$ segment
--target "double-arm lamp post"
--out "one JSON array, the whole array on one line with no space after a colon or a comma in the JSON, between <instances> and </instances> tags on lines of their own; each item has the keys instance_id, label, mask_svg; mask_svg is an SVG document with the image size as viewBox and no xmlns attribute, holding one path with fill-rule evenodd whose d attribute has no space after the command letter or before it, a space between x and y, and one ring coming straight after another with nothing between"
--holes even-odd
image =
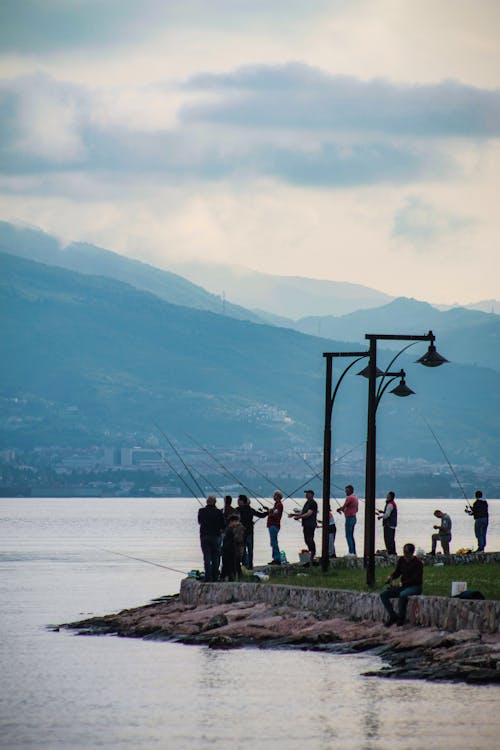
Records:
<instances>
[{"instance_id":1,"label":"double-arm lamp post","mask_svg":"<svg viewBox=\"0 0 500 750\"><path fill-rule=\"evenodd\" d=\"M437 367L448 361L436 352L434 342L436 336L430 331L424 335L366 334L365 338L369 341L368 386L368 403L366 457L365 492L365 512L364 563L366 570L366 581L369 586L375 585L375 513L376 491L376 413L379 402L389 383L384 386L384 377L394 374L388 372L397 357L416 342L423 341L429 341L428 351L416 361L427 367ZM386 371L381 373L377 367L377 344L378 340L403 341L410 341L410 343L395 355ZM414 392L407 388L403 378L399 387L392 391L399 396L409 395ZM382 379L377 391L376 381L381 375Z\"/></svg>"},{"instance_id":2,"label":"double-arm lamp post","mask_svg":"<svg viewBox=\"0 0 500 750\"><path fill-rule=\"evenodd\" d=\"M397 378L401 378L400 384L391 391L395 395L403 397L414 393L405 385L405 371L391 372L390 369L395 360L408 348L419 341L430 341L428 351L417 361L425 366L432 367L438 366L447 361L437 353L434 345L435 335L431 331L423 336L414 335L365 334L370 343L368 351L352 352L329 352L322 354L326 359L325 412L323 463L322 547L322 570L326 572L329 564L328 547L331 478L331 425L333 406L340 384L347 373L362 358L369 357L369 364L361 374L368 376L368 408L365 485L365 533L364 562L367 572L367 585L375 584L375 504L376 482L376 411L380 400L390 384ZM400 340L412 342L398 352L384 373L377 368L377 340ZM338 357L354 359L341 374L332 393L332 359ZM382 377L378 390L376 386L376 377ZM391 379L384 383L386 377Z\"/></svg>"}]
</instances>

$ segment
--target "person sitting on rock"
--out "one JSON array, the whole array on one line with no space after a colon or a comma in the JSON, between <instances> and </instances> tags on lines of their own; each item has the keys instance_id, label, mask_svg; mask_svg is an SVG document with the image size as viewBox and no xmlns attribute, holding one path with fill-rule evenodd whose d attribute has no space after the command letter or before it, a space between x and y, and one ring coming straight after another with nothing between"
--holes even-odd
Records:
<instances>
[{"instance_id":1,"label":"person sitting on rock","mask_svg":"<svg viewBox=\"0 0 500 750\"><path fill-rule=\"evenodd\" d=\"M395 623L399 626L404 625L409 596L418 595L422 593L423 576L423 564L421 560L415 556L415 545L411 543L406 543L403 549L403 556L398 559L395 570L386 580L387 585L395 579L400 578L400 583L395 586L391 585L380 594L380 597L384 606L388 613L389 617L386 623L387 628ZM398 615L395 611L390 600L396 598L398 599Z\"/></svg>"}]
</instances>

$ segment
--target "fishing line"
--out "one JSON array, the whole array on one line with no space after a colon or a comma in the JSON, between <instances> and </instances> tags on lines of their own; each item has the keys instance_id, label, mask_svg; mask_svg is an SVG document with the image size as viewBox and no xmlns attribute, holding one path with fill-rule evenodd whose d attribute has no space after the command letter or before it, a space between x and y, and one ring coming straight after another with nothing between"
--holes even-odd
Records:
<instances>
[{"instance_id":1,"label":"fishing line","mask_svg":"<svg viewBox=\"0 0 500 750\"><path fill-rule=\"evenodd\" d=\"M163 436L177 456L192 479L201 495L204 495L203 489L201 487L196 478L182 458L180 454L172 442L156 423L153 424L156 428Z\"/></svg>"},{"instance_id":2,"label":"fishing line","mask_svg":"<svg viewBox=\"0 0 500 750\"><path fill-rule=\"evenodd\" d=\"M261 506L267 510L269 509L268 506L264 505L259 498L259 497L251 488L247 486L232 472L219 460L206 448L202 445L195 439L187 433L185 433L188 438L204 452L218 465L226 472L226 474L239 484L242 487L248 491L257 501Z\"/></svg>"},{"instance_id":3,"label":"fishing line","mask_svg":"<svg viewBox=\"0 0 500 750\"><path fill-rule=\"evenodd\" d=\"M100 551L112 554L133 560L138 561L158 567L166 569L175 572L181 573L187 576L189 574L185 571L152 561L118 552L104 548L96 547L89 547L92 549L96 549Z\"/></svg>"},{"instance_id":4,"label":"fishing line","mask_svg":"<svg viewBox=\"0 0 500 750\"><path fill-rule=\"evenodd\" d=\"M178 473L171 463L167 460L161 452L155 449L153 449L162 459L178 478L187 488L190 493L198 502L202 506L204 505L199 498L186 481L182 476L182 475Z\"/></svg>"},{"instance_id":5,"label":"fishing line","mask_svg":"<svg viewBox=\"0 0 500 750\"><path fill-rule=\"evenodd\" d=\"M427 420L420 411L419 413L423 420L427 426L433 436L443 455L457 483L460 488L468 506L471 507L468 498L462 485L447 455L441 443Z\"/></svg>"}]
</instances>

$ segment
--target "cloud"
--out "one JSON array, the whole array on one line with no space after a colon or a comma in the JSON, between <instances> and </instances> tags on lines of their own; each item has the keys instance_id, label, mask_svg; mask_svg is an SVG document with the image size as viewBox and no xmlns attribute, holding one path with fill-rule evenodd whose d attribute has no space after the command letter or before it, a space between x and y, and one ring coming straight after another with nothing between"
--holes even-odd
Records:
<instances>
[{"instance_id":1,"label":"cloud","mask_svg":"<svg viewBox=\"0 0 500 750\"><path fill-rule=\"evenodd\" d=\"M227 74L202 74L192 77L185 85L190 90L218 92L219 100L186 107L182 116L186 122L202 120L249 127L325 129L361 133L382 133L386 136L397 135L410 135L422 137L498 137L500 133L500 90L483 90L451 81L425 85L401 85L378 79L363 81L350 76L334 76L301 63L292 63L278 66L257 66L245 67Z\"/></svg>"},{"instance_id":2,"label":"cloud","mask_svg":"<svg viewBox=\"0 0 500 750\"><path fill-rule=\"evenodd\" d=\"M462 168L451 147L445 146L445 136L490 137L499 130L500 93L475 90L453 84L431 87L401 87L378 81L364 83L352 78L330 76L307 66L294 65L246 69L224 76L198 76L179 87L167 84L115 91L114 95L38 75L5 81L0 84L0 119L5 135L0 158L2 169L11 174L74 169L135 175L146 172L162 176L163 180L215 180L226 178L250 180L263 175L293 184L333 187L419 180L424 178L447 179ZM122 110L129 108L129 118L115 115L109 103L114 99L123 103ZM185 105L183 97L200 97L196 104ZM422 97L429 103L425 113L420 112ZM181 104L177 117L172 113Z\"/></svg>"},{"instance_id":3,"label":"cloud","mask_svg":"<svg viewBox=\"0 0 500 750\"><path fill-rule=\"evenodd\" d=\"M98 0L2 0L0 7L0 48L5 52L32 53L88 47L93 48L110 45L119 47L157 36L162 30L192 28L242 30L255 26L289 23L314 16L328 8L334 10L348 4L347 0L315 0L315 9L300 0L262 0L204 0Z\"/></svg>"},{"instance_id":4,"label":"cloud","mask_svg":"<svg viewBox=\"0 0 500 750\"><path fill-rule=\"evenodd\" d=\"M392 231L393 238L401 238L408 241L421 251L432 252L436 242L449 235L459 234L466 228L471 226L474 222L469 218L462 216L454 215L441 211L420 197L416 196L408 196L405 201L404 206L395 213Z\"/></svg>"}]
</instances>

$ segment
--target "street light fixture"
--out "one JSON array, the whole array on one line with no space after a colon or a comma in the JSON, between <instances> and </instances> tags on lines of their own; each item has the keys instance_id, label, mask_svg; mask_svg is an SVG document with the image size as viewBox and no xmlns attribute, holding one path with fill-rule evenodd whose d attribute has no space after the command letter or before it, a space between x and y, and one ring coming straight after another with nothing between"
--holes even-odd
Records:
<instances>
[{"instance_id":1,"label":"street light fixture","mask_svg":"<svg viewBox=\"0 0 500 750\"><path fill-rule=\"evenodd\" d=\"M325 404L325 415L323 457L323 492L322 515L322 548L321 565L323 572L327 572L329 564L328 545L331 475L331 426L333 405L340 385L348 371L358 362L369 355L368 351L360 352L328 352L322 354L326 359ZM332 394L332 360L337 357L356 358L344 370L338 380Z\"/></svg>"},{"instance_id":2,"label":"street light fixture","mask_svg":"<svg viewBox=\"0 0 500 750\"><path fill-rule=\"evenodd\" d=\"M389 372L390 368L395 360L409 347L420 341L429 341L428 351L416 362L428 367L437 367L448 361L437 352L434 344L435 336L430 330L428 334L422 335L376 334L365 334L365 338L369 341L367 437L366 450L365 503L364 563L367 573L366 582L371 587L375 584L375 510L376 488L376 411L381 398L389 383L384 386L384 378L394 374ZM377 391L376 380L378 376L377 359L377 344L378 340L407 341L411 342L394 356L383 376ZM392 391L395 395L402 396L411 395L410 390L406 385L403 373L401 383Z\"/></svg>"}]
</instances>

